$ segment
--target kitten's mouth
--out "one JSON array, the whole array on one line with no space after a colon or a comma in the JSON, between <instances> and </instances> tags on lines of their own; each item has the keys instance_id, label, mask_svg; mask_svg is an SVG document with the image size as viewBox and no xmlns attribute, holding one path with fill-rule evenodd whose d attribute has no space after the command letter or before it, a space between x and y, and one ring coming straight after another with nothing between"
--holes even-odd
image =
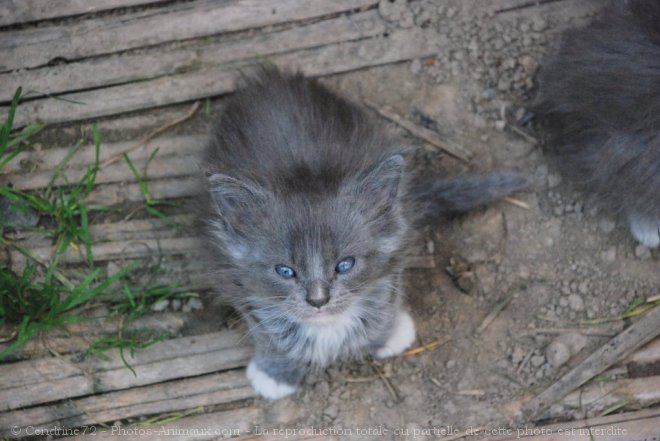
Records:
<instances>
[{"instance_id":1,"label":"kitten's mouth","mask_svg":"<svg viewBox=\"0 0 660 441\"><path fill-rule=\"evenodd\" d=\"M316 324L324 324L329 323L335 320L337 316L337 314L327 309L323 309L317 310L310 311L306 318L309 323Z\"/></svg>"}]
</instances>

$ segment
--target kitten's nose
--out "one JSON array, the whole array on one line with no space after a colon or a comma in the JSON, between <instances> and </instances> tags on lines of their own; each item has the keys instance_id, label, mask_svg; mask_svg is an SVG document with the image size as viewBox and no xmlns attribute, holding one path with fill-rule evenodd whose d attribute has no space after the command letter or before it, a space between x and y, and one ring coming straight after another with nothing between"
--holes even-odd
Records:
<instances>
[{"instance_id":1,"label":"kitten's nose","mask_svg":"<svg viewBox=\"0 0 660 441\"><path fill-rule=\"evenodd\" d=\"M319 308L328 303L330 299L329 290L327 287L320 283L316 283L307 290L307 294L306 299L307 303L314 307Z\"/></svg>"}]
</instances>

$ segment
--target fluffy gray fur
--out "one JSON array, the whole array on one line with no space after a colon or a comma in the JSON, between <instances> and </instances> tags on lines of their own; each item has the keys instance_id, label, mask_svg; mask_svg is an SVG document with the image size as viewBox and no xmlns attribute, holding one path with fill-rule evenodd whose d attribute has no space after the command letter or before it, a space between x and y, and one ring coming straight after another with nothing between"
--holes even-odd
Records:
<instances>
[{"instance_id":1,"label":"fluffy gray fur","mask_svg":"<svg viewBox=\"0 0 660 441\"><path fill-rule=\"evenodd\" d=\"M579 183L586 191L605 206L626 219L635 238L647 246L654 247L660 245L660 3L656 0L631 0L611 3L601 18L585 28L567 32L557 55L540 72L540 111L544 116L551 134L548 146L562 172Z\"/></svg>"},{"instance_id":2,"label":"fluffy gray fur","mask_svg":"<svg viewBox=\"0 0 660 441\"><path fill-rule=\"evenodd\" d=\"M494 201L526 185L525 178L507 174L446 179L413 176L406 168L407 149L389 137L364 111L312 80L266 68L244 79L224 110L213 131L204 160L208 189L203 217L211 271L219 295L241 313L256 344L256 354L247 372L259 393L272 399L291 393L307 371L324 367L338 360L378 353L405 323L402 313L402 272L416 226L447 213L462 211ZM347 256L355 259L355 266L345 274L336 272L336 264ZM276 265L286 265L295 270L294 278L285 279L275 271ZM320 298L328 302L319 308L310 303L310 298Z\"/></svg>"}]
</instances>

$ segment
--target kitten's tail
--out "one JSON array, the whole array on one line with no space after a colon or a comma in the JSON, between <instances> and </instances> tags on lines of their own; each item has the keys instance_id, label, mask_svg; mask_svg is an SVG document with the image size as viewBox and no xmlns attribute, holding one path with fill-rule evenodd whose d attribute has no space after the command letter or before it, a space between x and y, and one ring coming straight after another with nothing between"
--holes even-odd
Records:
<instances>
[{"instance_id":1,"label":"kitten's tail","mask_svg":"<svg viewBox=\"0 0 660 441\"><path fill-rule=\"evenodd\" d=\"M494 174L471 176L461 176L453 178L441 179L430 177L421 177L412 182L412 192L417 203L418 215L418 222L423 224L431 222L445 216L468 211L475 208L487 205L512 193L523 189L529 186L529 181L523 176L510 173L494 173Z\"/></svg>"}]
</instances>

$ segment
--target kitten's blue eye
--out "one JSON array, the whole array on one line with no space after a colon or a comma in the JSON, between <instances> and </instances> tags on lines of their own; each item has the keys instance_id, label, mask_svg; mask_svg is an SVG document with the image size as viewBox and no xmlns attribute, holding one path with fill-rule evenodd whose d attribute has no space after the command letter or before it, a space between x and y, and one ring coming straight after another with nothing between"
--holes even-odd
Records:
<instances>
[{"instance_id":1,"label":"kitten's blue eye","mask_svg":"<svg viewBox=\"0 0 660 441\"><path fill-rule=\"evenodd\" d=\"M285 265L276 265L274 270L278 273L277 274L286 279L290 279L294 277L296 275L295 271L291 268Z\"/></svg>"},{"instance_id":2,"label":"kitten's blue eye","mask_svg":"<svg viewBox=\"0 0 660 441\"><path fill-rule=\"evenodd\" d=\"M338 273L345 273L349 271L354 267L355 263L355 258L351 257L347 257L338 262L334 270Z\"/></svg>"}]
</instances>

